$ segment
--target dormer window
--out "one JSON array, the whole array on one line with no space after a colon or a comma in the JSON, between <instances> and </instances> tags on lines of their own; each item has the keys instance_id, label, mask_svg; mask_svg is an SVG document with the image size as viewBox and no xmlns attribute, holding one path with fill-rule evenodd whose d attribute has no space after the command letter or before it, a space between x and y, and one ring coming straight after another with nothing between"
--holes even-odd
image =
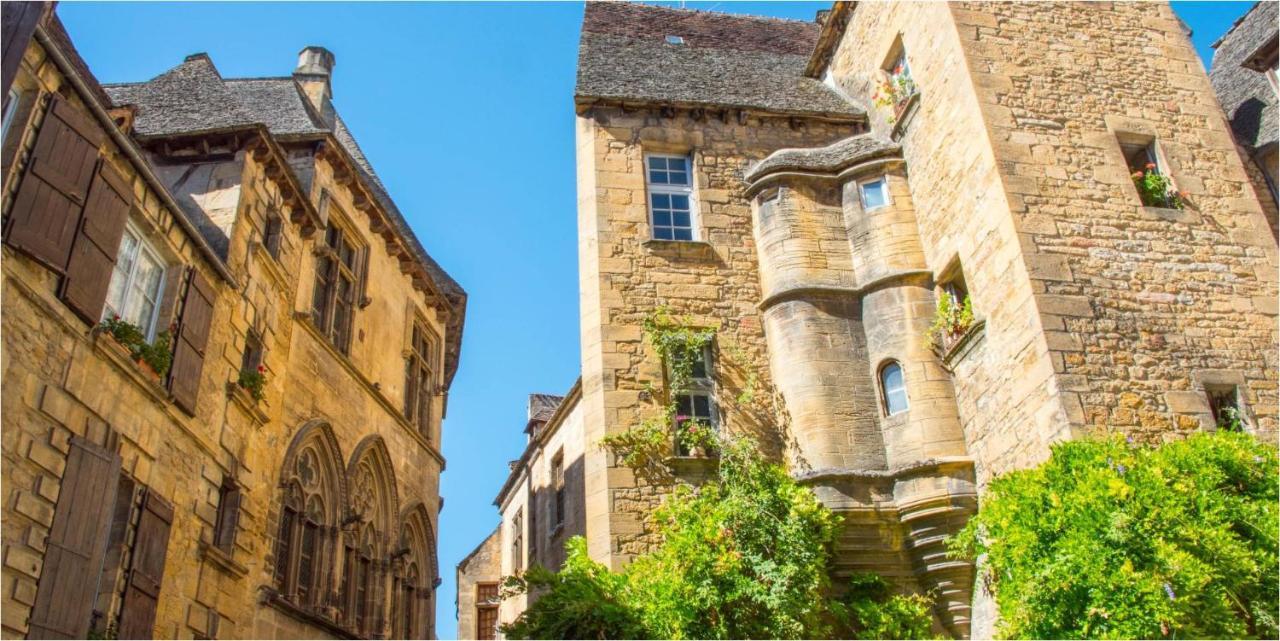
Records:
<instances>
[{"instance_id":1,"label":"dormer window","mask_svg":"<svg viewBox=\"0 0 1280 641\"><path fill-rule=\"evenodd\" d=\"M683 37L676 35L667 35L665 38L666 43L672 45L684 45L685 43Z\"/></svg>"}]
</instances>

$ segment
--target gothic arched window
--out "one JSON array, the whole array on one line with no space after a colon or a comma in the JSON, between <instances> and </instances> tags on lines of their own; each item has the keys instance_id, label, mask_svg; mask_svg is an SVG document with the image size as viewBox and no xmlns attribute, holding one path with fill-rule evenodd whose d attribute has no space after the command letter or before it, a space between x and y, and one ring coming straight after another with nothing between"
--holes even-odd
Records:
<instances>
[{"instance_id":1,"label":"gothic arched window","mask_svg":"<svg viewBox=\"0 0 1280 641\"><path fill-rule=\"evenodd\" d=\"M274 558L274 576L276 587L280 594L299 605L308 607L322 605L328 587L325 580L332 562L332 533L338 522L337 506L341 504L342 483L337 462L340 458L332 435L327 425L311 425L300 431L286 456L282 474L283 495Z\"/></svg>"},{"instance_id":2,"label":"gothic arched window","mask_svg":"<svg viewBox=\"0 0 1280 641\"><path fill-rule=\"evenodd\" d=\"M426 630L430 629L430 617L432 613L432 597L434 586L434 538L428 517L420 502L403 515L397 563L395 617L395 632L400 638L413 639L425 638Z\"/></svg>"},{"instance_id":3,"label":"gothic arched window","mask_svg":"<svg viewBox=\"0 0 1280 641\"><path fill-rule=\"evenodd\" d=\"M363 441L353 454L347 469L349 488L348 515L344 522L344 574L342 578L343 608L347 625L362 636L384 635L389 612L383 608L390 600L385 583L392 551L389 538L398 531L395 484L390 457L382 440L374 435Z\"/></svg>"}]
</instances>

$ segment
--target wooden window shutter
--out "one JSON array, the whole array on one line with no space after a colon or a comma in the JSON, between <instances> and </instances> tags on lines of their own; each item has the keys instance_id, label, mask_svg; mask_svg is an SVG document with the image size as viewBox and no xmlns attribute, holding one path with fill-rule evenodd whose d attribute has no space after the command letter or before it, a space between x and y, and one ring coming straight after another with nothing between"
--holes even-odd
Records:
<instances>
[{"instance_id":1,"label":"wooden window shutter","mask_svg":"<svg viewBox=\"0 0 1280 641\"><path fill-rule=\"evenodd\" d=\"M240 486L233 481L228 481L222 489L214 536L214 545L228 554L232 553L238 525L242 492Z\"/></svg>"},{"instance_id":2,"label":"wooden window shutter","mask_svg":"<svg viewBox=\"0 0 1280 641\"><path fill-rule=\"evenodd\" d=\"M83 639L88 633L97 586L106 546L121 464L121 457L75 435L72 441L51 528L35 602L29 621L29 639Z\"/></svg>"},{"instance_id":3,"label":"wooden window shutter","mask_svg":"<svg viewBox=\"0 0 1280 641\"><path fill-rule=\"evenodd\" d=\"M214 295L212 287L193 267L184 299L178 335L175 339L175 349L169 382L169 387L178 406L189 414L194 416L205 352L212 318Z\"/></svg>"},{"instance_id":4,"label":"wooden window shutter","mask_svg":"<svg viewBox=\"0 0 1280 641\"><path fill-rule=\"evenodd\" d=\"M164 572L170 530L174 514L173 507L149 489L143 499L143 506L136 532L131 565L119 620L118 639L152 639L157 605Z\"/></svg>"},{"instance_id":5,"label":"wooden window shutter","mask_svg":"<svg viewBox=\"0 0 1280 641\"><path fill-rule=\"evenodd\" d=\"M98 149L103 140L103 133L95 124L64 100L55 96L40 130L30 162L6 222L5 242L59 273L64 274L98 160Z\"/></svg>"},{"instance_id":6,"label":"wooden window shutter","mask_svg":"<svg viewBox=\"0 0 1280 641\"><path fill-rule=\"evenodd\" d=\"M101 318L117 255L132 202L132 194L128 182L104 161L95 174L69 261L60 294L62 298L74 312L91 324L96 324Z\"/></svg>"}]
</instances>

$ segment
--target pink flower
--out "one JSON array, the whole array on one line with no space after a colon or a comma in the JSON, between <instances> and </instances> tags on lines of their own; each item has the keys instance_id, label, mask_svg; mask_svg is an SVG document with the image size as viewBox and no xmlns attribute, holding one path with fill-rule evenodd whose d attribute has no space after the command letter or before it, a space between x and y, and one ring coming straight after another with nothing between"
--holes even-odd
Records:
<instances>
[{"instance_id":1,"label":"pink flower","mask_svg":"<svg viewBox=\"0 0 1280 641\"><path fill-rule=\"evenodd\" d=\"M1147 170L1153 170L1156 168L1156 164L1152 162L1148 162L1145 166Z\"/></svg>"},{"instance_id":2,"label":"pink flower","mask_svg":"<svg viewBox=\"0 0 1280 641\"><path fill-rule=\"evenodd\" d=\"M1144 174L1143 173L1142 171L1136 171L1132 174L1134 178L1142 178Z\"/></svg>"},{"instance_id":3,"label":"pink flower","mask_svg":"<svg viewBox=\"0 0 1280 641\"><path fill-rule=\"evenodd\" d=\"M689 417L686 415L678 415L674 418L677 422L681 422L686 421Z\"/></svg>"}]
</instances>

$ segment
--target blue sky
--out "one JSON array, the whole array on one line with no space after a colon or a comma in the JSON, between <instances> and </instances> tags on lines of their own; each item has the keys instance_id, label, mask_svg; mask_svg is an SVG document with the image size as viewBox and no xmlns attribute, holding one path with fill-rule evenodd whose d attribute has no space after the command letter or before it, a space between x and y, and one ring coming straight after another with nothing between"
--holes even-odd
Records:
<instances>
[{"instance_id":1,"label":"blue sky","mask_svg":"<svg viewBox=\"0 0 1280 641\"><path fill-rule=\"evenodd\" d=\"M190 53L207 51L224 77L289 75L301 47L317 43L335 52L337 63L333 80L335 103L428 251L469 291L470 300L460 369L452 387L444 430L444 453L449 463L441 485L447 504L441 515L439 557L443 582L438 598L437 633L442 639L454 636L454 566L498 523L492 501L505 477L506 464L522 451L525 403L528 392L564 393L576 377L579 363L573 108L572 99L581 4L349 3L63 3L58 10L83 57L103 83L145 80L179 64ZM1174 7L1191 28L1202 60L1210 61L1210 46L1251 4L1245 3L1173 2ZM809 20L830 3L688 2L690 7Z\"/></svg>"}]
</instances>

